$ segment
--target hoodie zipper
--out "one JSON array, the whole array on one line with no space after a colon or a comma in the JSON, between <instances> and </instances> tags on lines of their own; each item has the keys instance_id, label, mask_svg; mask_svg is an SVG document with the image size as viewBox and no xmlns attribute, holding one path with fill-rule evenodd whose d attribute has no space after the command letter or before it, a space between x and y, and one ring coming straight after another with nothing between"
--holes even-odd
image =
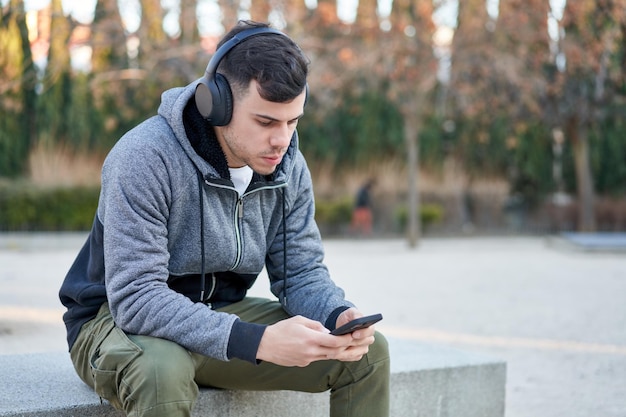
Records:
<instances>
[{"instance_id":1,"label":"hoodie zipper","mask_svg":"<svg viewBox=\"0 0 626 417\"><path fill-rule=\"evenodd\" d=\"M211 303L204 302L206 301L204 300L209 300L213 295L215 291L216 287L216 277L214 273L211 273L212 279L211 287L209 292L207 296L206 297L204 296L205 290L204 288L202 289L201 294L201 298L200 302L205 304L211 308Z\"/></svg>"},{"instance_id":2,"label":"hoodie zipper","mask_svg":"<svg viewBox=\"0 0 626 417\"><path fill-rule=\"evenodd\" d=\"M243 217L243 196L239 196L235 207L234 220L235 233L236 245L236 258L231 270L233 270L240 264L242 257L242 248L241 225Z\"/></svg>"},{"instance_id":3,"label":"hoodie zipper","mask_svg":"<svg viewBox=\"0 0 626 417\"><path fill-rule=\"evenodd\" d=\"M275 184L271 185L266 185L255 188L239 196L237 192L233 187L220 184L213 183L205 179L205 183L210 186L218 188L230 189L238 195L233 216L233 220L235 231L236 255L234 263L230 268L230 270L236 269L241 263L243 256L243 240L241 234L241 230L244 214L244 198L249 195L262 190L277 189L286 187L286 183Z\"/></svg>"}]
</instances>

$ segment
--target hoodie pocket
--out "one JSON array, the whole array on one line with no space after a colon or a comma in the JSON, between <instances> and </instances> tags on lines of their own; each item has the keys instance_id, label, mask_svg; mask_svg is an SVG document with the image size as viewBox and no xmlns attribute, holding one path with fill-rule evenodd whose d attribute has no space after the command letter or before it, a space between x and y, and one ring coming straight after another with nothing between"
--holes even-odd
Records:
<instances>
[{"instance_id":1,"label":"hoodie pocket","mask_svg":"<svg viewBox=\"0 0 626 417\"><path fill-rule=\"evenodd\" d=\"M122 409L122 403L119 397L119 388L123 378L126 367L137 357L142 353L142 349L130 340L124 332L117 327L113 327L106 337L98 345L90 359L90 365L94 383L94 390L101 398L105 399L118 409Z\"/></svg>"}]
</instances>

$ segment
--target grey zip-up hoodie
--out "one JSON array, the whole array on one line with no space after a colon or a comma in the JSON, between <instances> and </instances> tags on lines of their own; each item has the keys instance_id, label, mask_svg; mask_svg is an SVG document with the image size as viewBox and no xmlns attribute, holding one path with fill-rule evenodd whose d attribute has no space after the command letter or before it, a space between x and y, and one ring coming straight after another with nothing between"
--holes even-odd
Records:
<instances>
[{"instance_id":1,"label":"grey zip-up hoodie","mask_svg":"<svg viewBox=\"0 0 626 417\"><path fill-rule=\"evenodd\" d=\"M192 351L222 360L236 357L254 362L264 326L243 322L233 315L211 309L242 299L265 265L270 278L272 291L290 315L301 315L319 321L332 329L339 312L353 305L344 299L344 292L333 283L323 262L323 250L318 229L314 220L314 200L310 173L298 148L296 133L276 173L268 177L256 176L241 198L229 179L195 151L187 135L183 119L184 110L193 97L197 81L186 87L168 90L163 94L158 113L124 135L107 156L102 172L102 187L96 218L88 239L67 275L60 291L60 299L67 308L64 319L68 332L68 344L71 349L83 324L93 318L102 304L108 302L116 324L127 333L153 336L171 340Z\"/></svg>"}]
</instances>

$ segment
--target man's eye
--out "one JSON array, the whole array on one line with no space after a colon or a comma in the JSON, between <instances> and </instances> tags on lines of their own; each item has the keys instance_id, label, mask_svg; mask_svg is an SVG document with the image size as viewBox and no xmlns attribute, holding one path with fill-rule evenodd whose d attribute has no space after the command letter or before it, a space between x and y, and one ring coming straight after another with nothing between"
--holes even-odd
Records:
<instances>
[{"instance_id":1,"label":"man's eye","mask_svg":"<svg viewBox=\"0 0 626 417\"><path fill-rule=\"evenodd\" d=\"M272 123L272 121L267 121L259 120L258 123L262 126L266 127L271 125Z\"/></svg>"}]
</instances>

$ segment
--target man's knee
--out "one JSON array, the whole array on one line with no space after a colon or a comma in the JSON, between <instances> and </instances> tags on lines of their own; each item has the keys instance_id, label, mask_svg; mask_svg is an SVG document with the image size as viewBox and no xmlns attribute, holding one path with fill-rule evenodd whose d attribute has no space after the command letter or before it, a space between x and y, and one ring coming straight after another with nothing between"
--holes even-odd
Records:
<instances>
[{"instance_id":1,"label":"man's knee","mask_svg":"<svg viewBox=\"0 0 626 417\"><path fill-rule=\"evenodd\" d=\"M130 339L142 349L142 354L136 357L126 370L119 387L119 396L124 408L127 412L133 411L132 415L150 416L167 415L189 415L198 394L198 388L194 380L195 371L193 362L187 350L170 341L144 336L129 336Z\"/></svg>"},{"instance_id":2,"label":"man's knee","mask_svg":"<svg viewBox=\"0 0 626 417\"><path fill-rule=\"evenodd\" d=\"M369 350L367 355L368 361L371 364L375 363L389 360L389 350L388 343L386 339L382 333L376 332L375 335L375 339L374 344L370 345Z\"/></svg>"},{"instance_id":3,"label":"man's knee","mask_svg":"<svg viewBox=\"0 0 626 417\"><path fill-rule=\"evenodd\" d=\"M369 346L368 352L359 362L342 362L343 366L350 372L344 373L340 380L340 384L351 383L358 381L365 381L374 378L383 381L388 381L390 372L390 359L388 343L385 337L381 333L375 332L375 342ZM349 379L342 379L347 376Z\"/></svg>"}]
</instances>

